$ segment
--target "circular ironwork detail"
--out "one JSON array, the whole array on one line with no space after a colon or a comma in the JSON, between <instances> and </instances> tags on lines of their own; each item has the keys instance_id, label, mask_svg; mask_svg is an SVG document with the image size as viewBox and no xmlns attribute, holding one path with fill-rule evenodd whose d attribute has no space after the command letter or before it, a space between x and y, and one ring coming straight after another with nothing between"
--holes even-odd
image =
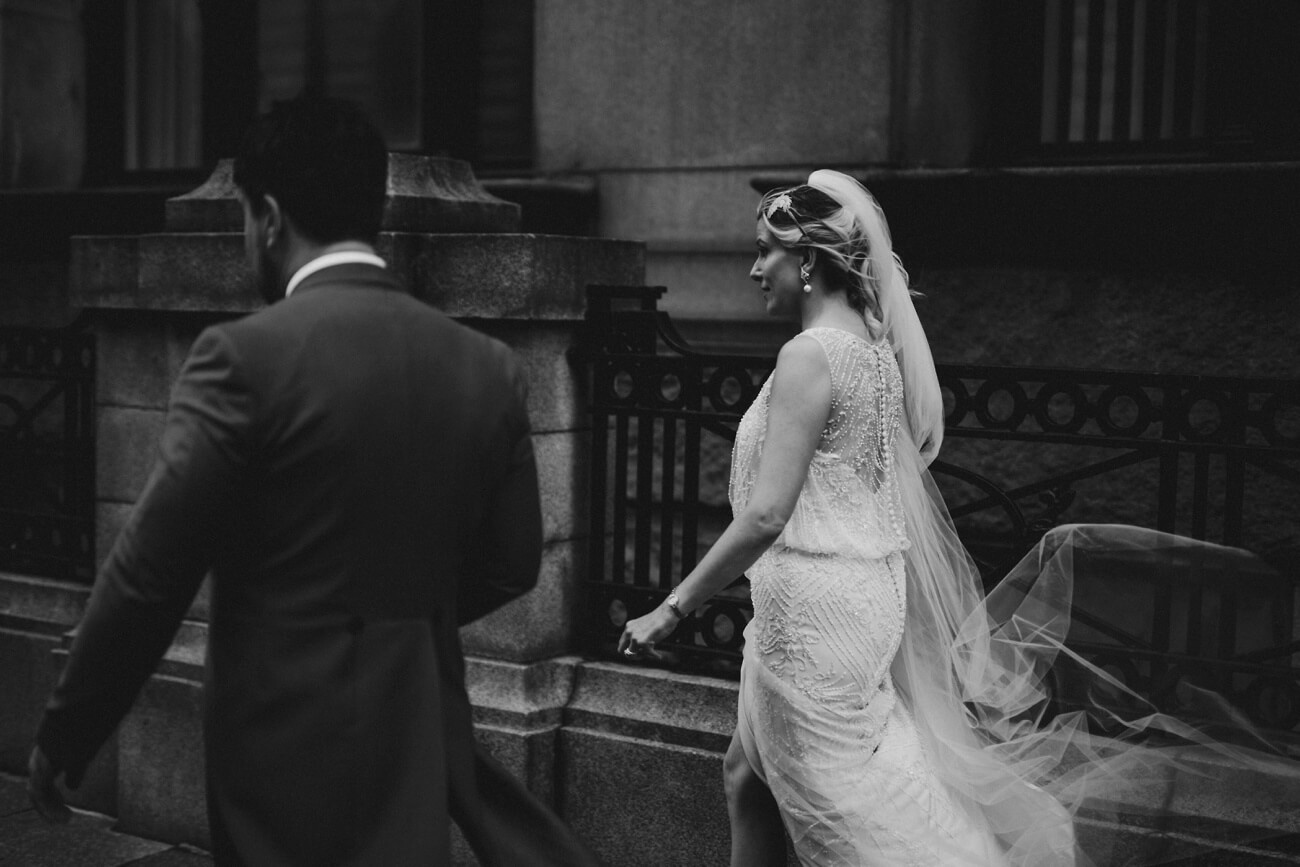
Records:
<instances>
[{"instance_id":1,"label":"circular ironwork detail","mask_svg":"<svg viewBox=\"0 0 1300 867\"><path fill-rule=\"evenodd\" d=\"M1259 413L1259 429L1268 443L1274 446L1295 448L1300 446L1300 404L1279 394L1273 394L1265 401ZM1297 431L1293 436L1283 432L1280 416L1289 409L1299 418L1293 424Z\"/></svg>"},{"instance_id":2,"label":"circular ironwork detail","mask_svg":"<svg viewBox=\"0 0 1300 867\"><path fill-rule=\"evenodd\" d=\"M1091 656L1088 660L1091 664L1114 677L1130 690L1137 692L1141 679L1137 667L1132 658L1118 653L1099 653Z\"/></svg>"},{"instance_id":3,"label":"circular ironwork detail","mask_svg":"<svg viewBox=\"0 0 1300 867\"><path fill-rule=\"evenodd\" d=\"M1153 405L1150 398L1144 390L1137 386L1123 385L1116 385L1106 388L1098 398L1095 415L1099 427L1107 436L1128 437L1138 436L1147 430L1154 418ZM1135 417L1129 425L1118 424L1111 415L1117 401L1127 397L1135 406Z\"/></svg>"},{"instance_id":4,"label":"circular ironwork detail","mask_svg":"<svg viewBox=\"0 0 1300 867\"><path fill-rule=\"evenodd\" d=\"M1086 699L1087 669L1076 659L1062 655L1057 658L1048 671L1046 681L1050 701L1061 711L1081 705Z\"/></svg>"},{"instance_id":5,"label":"circular ironwork detail","mask_svg":"<svg viewBox=\"0 0 1300 867\"><path fill-rule=\"evenodd\" d=\"M716 411L733 411L749 404L756 392L748 370L741 367L726 366L717 368L707 382L707 397ZM729 401L726 396L732 389L727 386L729 380L735 380L735 399Z\"/></svg>"},{"instance_id":6,"label":"circular ironwork detail","mask_svg":"<svg viewBox=\"0 0 1300 867\"><path fill-rule=\"evenodd\" d=\"M1250 683L1245 692L1248 712L1259 725L1282 730L1290 730L1300 723L1300 686L1294 678L1277 676L1260 676Z\"/></svg>"},{"instance_id":7,"label":"circular ironwork detail","mask_svg":"<svg viewBox=\"0 0 1300 867\"><path fill-rule=\"evenodd\" d=\"M1160 709L1170 713L1176 712L1184 708L1189 702L1191 697L1189 687L1215 688L1214 675L1208 668L1186 663L1171 666L1157 679L1155 688L1152 692L1152 698Z\"/></svg>"},{"instance_id":8,"label":"circular ironwork detail","mask_svg":"<svg viewBox=\"0 0 1300 867\"><path fill-rule=\"evenodd\" d=\"M659 376L655 393L657 399L660 404L667 407L679 407L683 404L685 389L679 376L670 371L664 373Z\"/></svg>"},{"instance_id":9,"label":"circular ironwork detail","mask_svg":"<svg viewBox=\"0 0 1300 867\"><path fill-rule=\"evenodd\" d=\"M714 602L699 613L699 633L705 644L712 648L738 650L743 646L743 633L746 623L741 607L735 603L723 602Z\"/></svg>"},{"instance_id":10,"label":"circular ironwork detail","mask_svg":"<svg viewBox=\"0 0 1300 867\"><path fill-rule=\"evenodd\" d=\"M617 403L633 403L636 399L636 378L631 371L624 368L618 368L609 372L609 399Z\"/></svg>"},{"instance_id":11,"label":"circular ironwork detail","mask_svg":"<svg viewBox=\"0 0 1300 867\"><path fill-rule=\"evenodd\" d=\"M628 611L626 603L621 599L614 599L609 603L607 612L611 626L620 631L625 625L628 619Z\"/></svg>"},{"instance_id":12,"label":"circular ironwork detail","mask_svg":"<svg viewBox=\"0 0 1300 867\"><path fill-rule=\"evenodd\" d=\"M949 426L957 426L963 421L970 409L970 395L961 379L954 378L940 383L941 391L951 394L952 400L952 409L945 416L945 424Z\"/></svg>"},{"instance_id":13,"label":"circular ironwork detail","mask_svg":"<svg viewBox=\"0 0 1300 867\"><path fill-rule=\"evenodd\" d=\"M1027 416L1029 408L1029 400L1022 386L1014 380L999 380L989 379L976 391L974 410L977 418L983 427L990 429L1016 430ZM1005 419L999 419L993 416L990 406L993 397L1000 392L1006 392L1012 400L1011 410Z\"/></svg>"},{"instance_id":14,"label":"circular ironwork detail","mask_svg":"<svg viewBox=\"0 0 1300 867\"><path fill-rule=\"evenodd\" d=\"M16 430L18 423L24 413L24 406L14 398L4 395L0 395L0 408L7 409L8 413L0 413L0 433Z\"/></svg>"},{"instance_id":15,"label":"circular ironwork detail","mask_svg":"<svg viewBox=\"0 0 1300 867\"><path fill-rule=\"evenodd\" d=\"M1230 423L1229 397L1225 392L1207 389L1193 389L1184 396L1179 417L1185 438L1190 441L1199 442L1223 441L1226 437ZM1205 432L1198 430L1193 424L1192 413L1197 404L1202 403L1212 404L1217 414L1217 423Z\"/></svg>"},{"instance_id":16,"label":"circular ironwork detail","mask_svg":"<svg viewBox=\"0 0 1300 867\"><path fill-rule=\"evenodd\" d=\"M1090 405L1086 395L1082 388L1076 384L1062 381L1049 381L1042 386L1035 396L1033 407L1034 417L1044 431L1051 433L1077 433L1088 420ZM1061 394L1069 398L1074 407L1069 418L1064 421L1058 421L1051 417L1051 400Z\"/></svg>"}]
</instances>

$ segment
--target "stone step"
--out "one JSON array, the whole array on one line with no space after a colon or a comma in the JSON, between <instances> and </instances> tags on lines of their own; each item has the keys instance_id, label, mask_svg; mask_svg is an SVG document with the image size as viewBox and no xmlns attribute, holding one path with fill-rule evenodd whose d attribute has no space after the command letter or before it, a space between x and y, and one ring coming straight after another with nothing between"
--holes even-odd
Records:
<instances>
[{"instance_id":1,"label":"stone step","mask_svg":"<svg viewBox=\"0 0 1300 867\"><path fill-rule=\"evenodd\" d=\"M1076 820L1076 832L1081 846L1097 863L1098 867L1117 867L1128 864L1157 865L1164 867L1215 867L1300 865L1300 835L1199 817L1161 817L1157 822L1146 816L1120 816L1116 821L1081 815Z\"/></svg>"},{"instance_id":2,"label":"stone step","mask_svg":"<svg viewBox=\"0 0 1300 867\"><path fill-rule=\"evenodd\" d=\"M1113 867L1133 863L1171 867L1281 867L1300 864L1300 834L1284 833L1201 817L1176 817L1154 822L1148 817L1126 815L1115 821L1082 815L1077 822L1080 843L1099 860L1098 867ZM44 823L29 805L22 779L0 774L0 865L19 867L183 867L212 867L212 858L201 850L143 839L113 831L113 818L77 810L68 826L55 826ZM1097 839L1113 841L1106 854L1097 851ZM1248 841L1233 844L1226 840Z\"/></svg>"},{"instance_id":3,"label":"stone step","mask_svg":"<svg viewBox=\"0 0 1300 867\"><path fill-rule=\"evenodd\" d=\"M7 867L154 867L212 867L212 857L196 849L148 840L115 832L113 818L94 813L75 811L68 825L53 825L44 821L29 804L23 780L7 775L0 775L0 865Z\"/></svg>"}]
</instances>

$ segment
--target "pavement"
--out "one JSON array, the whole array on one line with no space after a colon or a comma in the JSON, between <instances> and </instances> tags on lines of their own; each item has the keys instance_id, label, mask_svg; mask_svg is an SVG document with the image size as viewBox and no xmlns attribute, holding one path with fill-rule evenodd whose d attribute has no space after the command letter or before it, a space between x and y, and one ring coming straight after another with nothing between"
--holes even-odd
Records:
<instances>
[{"instance_id":1,"label":"pavement","mask_svg":"<svg viewBox=\"0 0 1300 867\"><path fill-rule=\"evenodd\" d=\"M23 780L13 776L0 774L0 864L4 867L145 867L213 867L211 855L189 846L178 846L119 833L113 830L114 818L76 810L72 819L66 826L46 823L29 804Z\"/></svg>"},{"instance_id":2,"label":"pavement","mask_svg":"<svg viewBox=\"0 0 1300 867\"><path fill-rule=\"evenodd\" d=\"M192 846L168 844L113 831L115 819L99 814L76 810L68 825L53 825L44 821L29 804L22 778L0 773L0 867L214 867L211 855ZM1204 827L1161 832L1161 845L1154 848L1139 840L1143 830L1132 824L1125 832L1134 839L1132 852L1118 858L1119 863L1129 863L1129 856L1137 855L1139 864L1159 864L1165 867L1280 867L1300 864L1300 835L1283 834L1244 847L1212 842L1213 830ZM1081 818L1081 833L1086 833L1087 826L1102 824Z\"/></svg>"}]
</instances>

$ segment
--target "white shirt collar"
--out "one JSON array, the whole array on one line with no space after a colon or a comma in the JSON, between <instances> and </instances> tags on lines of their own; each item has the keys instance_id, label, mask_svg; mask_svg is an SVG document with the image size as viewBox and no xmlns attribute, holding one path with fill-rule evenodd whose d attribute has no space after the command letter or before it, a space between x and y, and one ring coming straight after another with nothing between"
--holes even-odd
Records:
<instances>
[{"instance_id":1,"label":"white shirt collar","mask_svg":"<svg viewBox=\"0 0 1300 867\"><path fill-rule=\"evenodd\" d=\"M290 297L299 284L307 277L316 272L325 268L343 264L361 263L386 268L386 263L378 256L364 251L346 250L324 254L308 262L299 268L293 275L286 286L285 293L286 298Z\"/></svg>"}]
</instances>

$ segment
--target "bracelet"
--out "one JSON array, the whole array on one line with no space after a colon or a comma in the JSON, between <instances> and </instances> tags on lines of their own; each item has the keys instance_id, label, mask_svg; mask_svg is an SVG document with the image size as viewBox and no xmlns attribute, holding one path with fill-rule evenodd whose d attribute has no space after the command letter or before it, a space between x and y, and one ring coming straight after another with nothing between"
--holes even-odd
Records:
<instances>
[{"instance_id":1,"label":"bracelet","mask_svg":"<svg viewBox=\"0 0 1300 867\"><path fill-rule=\"evenodd\" d=\"M679 598L677 592L673 590L666 599L666 603L675 616L680 620L685 617L679 606Z\"/></svg>"}]
</instances>

